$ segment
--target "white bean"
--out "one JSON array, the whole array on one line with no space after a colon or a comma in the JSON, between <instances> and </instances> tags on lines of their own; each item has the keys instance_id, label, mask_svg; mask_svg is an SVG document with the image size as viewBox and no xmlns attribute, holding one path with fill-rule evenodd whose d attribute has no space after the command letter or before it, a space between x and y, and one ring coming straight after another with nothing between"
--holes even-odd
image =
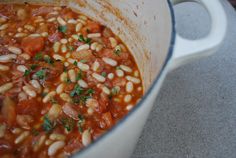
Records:
<instances>
[{"instance_id":1,"label":"white bean","mask_svg":"<svg viewBox=\"0 0 236 158\"><path fill-rule=\"evenodd\" d=\"M55 60L65 61L65 58L63 56L56 54L54 54L53 57Z\"/></svg>"},{"instance_id":2,"label":"white bean","mask_svg":"<svg viewBox=\"0 0 236 158\"><path fill-rule=\"evenodd\" d=\"M113 73L109 73L108 76L108 77L111 81L114 77L114 74Z\"/></svg>"},{"instance_id":3,"label":"white bean","mask_svg":"<svg viewBox=\"0 0 236 158\"><path fill-rule=\"evenodd\" d=\"M133 107L135 105L130 104L126 106L126 110L130 111Z\"/></svg>"},{"instance_id":4,"label":"white bean","mask_svg":"<svg viewBox=\"0 0 236 158\"><path fill-rule=\"evenodd\" d=\"M95 71L97 71L100 65L98 61L95 61L92 66L92 70Z\"/></svg>"},{"instance_id":5,"label":"white bean","mask_svg":"<svg viewBox=\"0 0 236 158\"><path fill-rule=\"evenodd\" d=\"M46 37L48 36L48 32L45 32L41 33L41 36Z\"/></svg>"},{"instance_id":6,"label":"white bean","mask_svg":"<svg viewBox=\"0 0 236 158\"><path fill-rule=\"evenodd\" d=\"M32 32L35 31L35 27L31 25L25 25L24 28Z\"/></svg>"},{"instance_id":7,"label":"white bean","mask_svg":"<svg viewBox=\"0 0 236 158\"><path fill-rule=\"evenodd\" d=\"M29 131L25 131L19 135L15 140L14 143L17 144L21 143L21 142L27 138L30 134L30 132Z\"/></svg>"},{"instance_id":8,"label":"white bean","mask_svg":"<svg viewBox=\"0 0 236 158\"><path fill-rule=\"evenodd\" d=\"M56 18L54 17L49 19L48 18L47 22L52 22L56 21Z\"/></svg>"},{"instance_id":9,"label":"white bean","mask_svg":"<svg viewBox=\"0 0 236 158\"><path fill-rule=\"evenodd\" d=\"M77 19L77 22L82 23L80 24L86 25L86 21L85 21L81 19Z\"/></svg>"},{"instance_id":10,"label":"white bean","mask_svg":"<svg viewBox=\"0 0 236 158\"><path fill-rule=\"evenodd\" d=\"M55 133L53 133L48 137L52 140L62 140L62 141L66 139L66 137L64 135Z\"/></svg>"},{"instance_id":11,"label":"white bean","mask_svg":"<svg viewBox=\"0 0 236 158\"><path fill-rule=\"evenodd\" d=\"M22 54L18 55L26 60L29 60L31 58L29 54L25 53Z\"/></svg>"},{"instance_id":12,"label":"white bean","mask_svg":"<svg viewBox=\"0 0 236 158\"><path fill-rule=\"evenodd\" d=\"M116 75L119 77L123 77L124 76L124 72L123 71L118 69L117 71L116 69Z\"/></svg>"},{"instance_id":13,"label":"white bean","mask_svg":"<svg viewBox=\"0 0 236 158\"><path fill-rule=\"evenodd\" d=\"M0 124L0 138L4 137L6 129L6 125L4 124Z\"/></svg>"},{"instance_id":14,"label":"white bean","mask_svg":"<svg viewBox=\"0 0 236 158\"><path fill-rule=\"evenodd\" d=\"M131 93L132 92L134 88L133 83L129 81L129 82L126 83L126 92Z\"/></svg>"},{"instance_id":15,"label":"white bean","mask_svg":"<svg viewBox=\"0 0 236 158\"><path fill-rule=\"evenodd\" d=\"M68 42L68 40L64 38L65 39L62 39L59 41L63 44L67 44Z\"/></svg>"},{"instance_id":16,"label":"white bean","mask_svg":"<svg viewBox=\"0 0 236 158\"><path fill-rule=\"evenodd\" d=\"M8 66L0 64L0 71L7 71L11 68Z\"/></svg>"},{"instance_id":17,"label":"white bean","mask_svg":"<svg viewBox=\"0 0 236 158\"><path fill-rule=\"evenodd\" d=\"M83 88L88 88L88 85L84 80L80 79L82 80L78 80L78 85Z\"/></svg>"},{"instance_id":18,"label":"white bean","mask_svg":"<svg viewBox=\"0 0 236 158\"><path fill-rule=\"evenodd\" d=\"M17 54L21 54L22 52L23 51L19 48L13 46L9 46L8 49L11 53Z\"/></svg>"},{"instance_id":19,"label":"white bean","mask_svg":"<svg viewBox=\"0 0 236 158\"><path fill-rule=\"evenodd\" d=\"M58 15L60 13L56 11L52 11L54 12L51 12L48 14L53 15Z\"/></svg>"},{"instance_id":20,"label":"white bean","mask_svg":"<svg viewBox=\"0 0 236 158\"><path fill-rule=\"evenodd\" d=\"M20 92L18 95L18 100L21 101L22 101L27 99L27 94L24 92Z\"/></svg>"},{"instance_id":21,"label":"white bean","mask_svg":"<svg viewBox=\"0 0 236 158\"><path fill-rule=\"evenodd\" d=\"M4 24L0 26L0 31L3 30L7 29L9 25L10 24Z\"/></svg>"},{"instance_id":22,"label":"white bean","mask_svg":"<svg viewBox=\"0 0 236 158\"><path fill-rule=\"evenodd\" d=\"M60 48L60 44L61 45L59 42L55 42L53 46L53 49L55 53L58 53Z\"/></svg>"},{"instance_id":23,"label":"white bean","mask_svg":"<svg viewBox=\"0 0 236 158\"><path fill-rule=\"evenodd\" d=\"M57 117L58 119L58 117L60 114L62 109L60 105L58 104L53 104L49 110L48 115L51 120L55 120Z\"/></svg>"},{"instance_id":24,"label":"white bean","mask_svg":"<svg viewBox=\"0 0 236 158\"><path fill-rule=\"evenodd\" d=\"M42 146L46 139L46 135L42 135L39 139L38 142L33 145L33 151L35 152L39 150Z\"/></svg>"},{"instance_id":25,"label":"white bean","mask_svg":"<svg viewBox=\"0 0 236 158\"><path fill-rule=\"evenodd\" d=\"M53 143L49 146L48 151L48 155L51 156L55 155L57 152L59 150L65 146L65 142L63 141L57 141Z\"/></svg>"},{"instance_id":26,"label":"white bean","mask_svg":"<svg viewBox=\"0 0 236 158\"><path fill-rule=\"evenodd\" d=\"M17 68L17 70L24 73L27 69L28 71L28 68L26 66L22 65L18 65Z\"/></svg>"},{"instance_id":27,"label":"white bean","mask_svg":"<svg viewBox=\"0 0 236 158\"><path fill-rule=\"evenodd\" d=\"M91 45L91 49L94 50L96 50L96 48L98 44L97 42L93 42Z\"/></svg>"},{"instance_id":28,"label":"white bean","mask_svg":"<svg viewBox=\"0 0 236 158\"><path fill-rule=\"evenodd\" d=\"M111 65L112 66L116 66L117 65L117 61L114 60L110 58L104 57L101 59L107 64Z\"/></svg>"},{"instance_id":29,"label":"white bean","mask_svg":"<svg viewBox=\"0 0 236 158\"><path fill-rule=\"evenodd\" d=\"M68 75L71 82L75 83L76 81L76 73L74 69L70 69L68 72Z\"/></svg>"},{"instance_id":30,"label":"white bean","mask_svg":"<svg viewBox=\"0 0 236 158\"><path fill-rule=\"evenodd\" d=\"M75 50L78 52L82 50L88 50L89 48L89 44L84 44L80 46Z\"/></svg>"},{"instance_id":31,"label":"white bean","mask_svg":"<svg viewBox=\"0 0 236 158\"><path fill-rule=\"evenodd\" d=\"M129 67L124 65L120 65L120 68L126 72L132 72L132 69Z\"/></svg>"},{"instance_id":32,"label":"white bean","mask_svg":"<svg viewBox=\"0 0 236 158\"><path fill-rule=\"evenodd\" d=\"M68 57L67 61L72 64L73 64L77 61L75 59L69 58Z\"/></svg>"},{"instance_id":33,"label":"white bean","mask_svg":"<svg viewBox=\"0 0 236 158\"><path fill-rule=\"evenodd\" d=\"M50 101L50 99L52 99L56 94L56 92L54 91L52 91L48 93L43 99L43 103L48 103L46 102Z\"/></svg>"},{"instance_id":34,"label":"white bean","mask_svg":"<svg viewBox=\"0 0 236 158\"><path fill-rule=\"evenodd\" d=\"M77 62L77 67L83 71L88 71L90 67L89 66L89 65L81 63L82 62Z\"/></svg>"},{"instance_id":35,"label":"white bean","mask_svg":"<svg viewBox=\"0 0 236 158\"><path fill-rule=\"evenodd\" d=\"M69 19L67 22L70 24L76 24L78 22L74 19Z\"/></svg>"},{"instance_id":36,"label":"white bean","mask_svg":"<svg viewBox=\"0 0 236 158\"><path fill-rule=\"evenodd\" d=\"M69 63L68 62L64 62L64 66L67 67L69 66Z\"/></svg>"},{"instance_id":37,"label":"white bean","mask_svg":"<svg viewBox=\"0 0 236 158\"><path fill-rule=\"evenodd\" d=\"M65 93L61 93L60 96L61 99L66 102L72 102L72 100L69 94Z\"/></svg>"},{"instance_id":38,"label":"white bean","mask_svg":"<svg viewBox=\"0 0 236 158\"><path fill-rule=\"evenodd\" d=\"M14 134L19 134L23 131L19 128L13 128L11 132Z\"/></svg>"},{"instance_id":39,"label":"white bean","mask_svg":"<svg viewBox=\"0 0 236 158\"><path fill-rule=\"evenodd\" d=\"M41 37L41 35L37 33L33 34L30 34L29 37Z\"/></svg>"},{"instance_id":40,"label":"white bean","mask_svg":"<svg viewBox=\"0 0 236 158\"><path fill-rule=\"evenodd\" d=\"M111 37L110 36L109 40L111 44L111 47L114 48L117 46L117 40L115 38Z\"/></svg>"},{"instance_id":41,"label":"white bean","mask_svg":"<svg viewBox=\"0 0 236 158\"><path fill-rule=\"evenodd\" d=\"M102 88L102 89L105 94L110 95L110 89L105 86Z\"/></svg>"},{"instance_id":42,"label":"white bean","mask_svg":"<svg viewBox=\"0 0 236 158\"><path fill-rule=\"evenodd\" d=\"M41 93L42 89L41 85L40 84L37 80L31 80L30 83L34 88L36 88L38 93Z\"/></svg>"},{"instance_id":43,"label":"white bean","mask_svg":"<svg viewBox=\"0 0 236 158\"><path fill-rule=\"evenodd\" d=\"M139 79L135 77L130 76L126 76L126 79L129 81L133 82L135 84L139 84L141 82L140 79Z\"/></svg>"},{"instance_id":44,"label":"white bean","mask_svg":"<svg viewBox=\"0 0 236 158\"><path fill-rule=\"evenodd\" d=\"M67 52L67 48L65 44L63 44L61 48L62 53L66 53Z\"/></svg>"},{"instance_id":45,"label":"white bean","mask_svg":"<svg viewBox=\"0 0 236 158\"><path fill-rule=\"evenodd\" d=\"M103 76L96 73L93 73L92 75L97 81L101 82L105 82L106 78L105 80L105 76L104 78Z\"/></svg>"},{"instance_id":46,"label":"white bean","mask_svg":"<svg viewBox=\"0 0 236 158\"><path fill-rule=\"evenodd\" d=\"M128 103L129 102L132 100L132 96L129 94L127 95L125 95L124 100L124 102Z\"/></svg>"},{"instance_id":47,"label":"white bean","mask_svg":"<svg viewBox=\"0 0 236 158\"><path fill-rule=\"evenodd\" d=\"M68 74L65 72L63 72L60 76L60 81L62 82L66 82L68 78Z\"/></svg>"},{"instance_id":48,"label":"white bean","mask_svg":"<svg viewBox=\"0 0 236 158\"><path fill-rule=\"evenodd\" d=\"M86 130L82 133L82 144L85 146L89 145L91 142L91 138L92 140L90 132L88 129Z\"/></svg>"},{"instance_id":49,"label":"white bean","mask_svg":"<svg viewBox=\"0 0 236 158\"><path fill-rule=\"evenodd\" d=\"M100 52L98 51L102 50L103 46L104 45L98 44L96 47L96 52Z\"/></svg>"},{"instance_id":50,"label":"white bean","mask_svg":"<svg viewBox=\"0 0 236 158\"><path fill-rule=\"evenodd\" d=\"M25 33L16 33L15 36L17 38L26 37L28 35Z\"/></svg>"},{"instance_id":51,"label":"white bean","mask_svg":"<svg viewBox=\"0 0 236 158\"><path fill-rule=\"evenodd\" d=\"M93 108L94 109L98 107L99 105L98 101L96 99L90 98L86 100L86 106L89 108Z\"/></svg>"},{"instance_id":52,"label":"white bean","mask_svg":"<svg viewBox=\"0 0 236 158\"><path fill-rule=\"evenodd\" d=\"M75 31L78 32L79 32L82 27L82 25L83 24L79 23L75 26Z\"/></svg>"},{"instance_id":53,"label":"white bean","mask_svg":"<svg viewBox=\"0 0 236 158\"><path fill-rule=\"evenodd\" d=\"M62 83L58 85L56 89L56 93L59 94L61 94L64 90L65 84Z\"/></svg>"},{"instance_id":54,"label":"white bean","mask_svg":"<svg viewBox=\"0 0 236 158\"><path fill-rule=\"evenodd\" d=\"M80 37L76 34L74 34L71 36L74 40L78 40L79 38Z\"/></svg>"},{"instance_id":55,"label":"white bean","mask_svg":"<svg viewBox=\"0 0 236 158\"><path fill-rule=\"evenodd\" d=\"M5 55L1 55L0 58L0 62L3 63L11 62L12 60L17 58L17 55L15 54L9 54Z\"/></svg>"},{"instance_id":56,"label":"white bean","mask_svg":"<svg viewBox=\"0 0 236 158\"><path fill-rule=\"evenodd\" d=\"M97 38L101 37L101 33L91 33L86 36L89 38Z\"/></svg>"},{"instance_id":57,"label":"white bean","mask_svg":"<svg viewBox=\"0 0 236 158\"><path fill-rule=\"evenodd\" d=\"M88 19L87 17L83 15L79 15L79 18L85 21Z\"/></svg>"},{"instance_id":58,"label":"white bean","mask_svg":"<svg viewBox=\"0 0 236 158\"><path fill-rule=\"evenodd\" d=\"M6 83L0 86L0 94L2 94L9 90L13 87L13 83L9 82L11 83Z\"/></svg>"},{"instance_id":59,"label":"white bean","mask_svg":"<svg viewBox=\"0 0 236 158\"><path fill-rule=\"evenodd\" d=\"M23 89L25 93L31 97L36 97L37 94L36 93L31 87L27 86L23 86Z\"/></svg>"},{"instance_id":60,"label":"white bean","mask_svg":"<svg viewBox=\"0 0 236 158\"><path fill-rule=\"evenodd\" d=\"M60 25L65 26L66 25L66 21L63 21L65 20L60 17L58 17L57 20Z\"/></svg>"}]
</instances>

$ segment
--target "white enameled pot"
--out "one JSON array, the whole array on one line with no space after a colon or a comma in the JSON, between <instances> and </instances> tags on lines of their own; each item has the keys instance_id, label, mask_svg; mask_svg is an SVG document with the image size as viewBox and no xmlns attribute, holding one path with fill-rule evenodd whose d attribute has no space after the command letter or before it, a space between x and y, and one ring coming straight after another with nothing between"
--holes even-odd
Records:
<instances>
[{"instance_id":1,"label":"white enameled pot","mask_svg":"<svg viewBox=\"0 0 236 158\"><path fill-rule=\"evenodd\" d=\"M173 69L191 60L201 57L209 55L214 52L221 44L225 35L227 25L226 16L219 0L194 0L206 8L211 18L211 29L208 35L202 39L194 40L188 40L181 37L175 32L175 20L173 10L173 6L179 3L193 0L105 0L24 0L13 0L16 2L43 3L53 5L66 5L77 11L81 12L111 28L127 45L133 54L138 64L143 81L145 94L141 101L132 109L128 115L124 118L108 132L95 141L87 147L73 156L77 158L127 158L131 155L136 144L149 113L151 110L155 99L162 83L167 73ZM0 0L6 2L12 2L14 1Z\"/></svg>"}]
</instances>

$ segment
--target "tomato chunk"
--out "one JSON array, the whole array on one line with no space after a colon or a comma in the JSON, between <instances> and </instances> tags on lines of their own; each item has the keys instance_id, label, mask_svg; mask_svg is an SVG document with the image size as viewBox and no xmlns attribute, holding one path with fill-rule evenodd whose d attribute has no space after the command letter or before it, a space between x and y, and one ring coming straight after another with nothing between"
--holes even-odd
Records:
<instances>
[{"instance_id":1,"label":"tomato chunk","mask_svg":"<svg viewBox=\"0 0 236 158\"><path fill-rule=\"evenodd\" d=\"M33 56L38 52L43 50L45 42L44 44L44 38L42 37L27 37L23 39L21 43L21 46L24 51L30 55Z\"/></svg>"}]
</instances>

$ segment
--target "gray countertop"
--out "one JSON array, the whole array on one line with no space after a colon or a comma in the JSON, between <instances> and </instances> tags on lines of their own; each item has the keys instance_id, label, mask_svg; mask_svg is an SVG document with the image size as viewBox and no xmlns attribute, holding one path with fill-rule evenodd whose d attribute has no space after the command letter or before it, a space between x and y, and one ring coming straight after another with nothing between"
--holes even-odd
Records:
<instances>
[{"instance_id":1,"label":"gray countertop","mask_svg":"<svg viewBox=\"0 0 236 158\"><path fill-rule=\"evenodd\" d=\"M132 158L236 158L236 14L234 10L226 0L221 1L227 13L229 25L227 35L222 46L213 56L196 61L181 67L170 73L168 75L156 100L155 104L134 152ZM204 36L208 31L210 27L209 18L204 10L200 6L189 3L176 6L175 9L177 20L177 29L180 34L186 37L194 39Z\"/></svg>"}]
</instances>

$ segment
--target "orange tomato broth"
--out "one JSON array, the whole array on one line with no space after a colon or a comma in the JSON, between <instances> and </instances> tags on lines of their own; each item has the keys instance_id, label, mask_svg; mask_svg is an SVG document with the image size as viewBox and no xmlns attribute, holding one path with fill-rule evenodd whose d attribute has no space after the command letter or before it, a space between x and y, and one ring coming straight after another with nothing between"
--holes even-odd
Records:
<instances>
[{"instance_id":1,"label":"orange tomato broth","mask_svg":"<svg viewBox=\"0 0 236 158\"><path fill-rule=\"evenodd\" d=\"M26 4L21 5L15 4L0 4L0 119L0 153L1 157L9 158L16 157L32 157L36 158L53 157L68 157L86 146L108 130L130 111L130 109L139 101L143 94L143 88L137 65L131 54L119 38L112 33L110 29L94 21L83 15L74 12L70 9L66 7L42 6Z\"/></svg>"}]
</instances>

